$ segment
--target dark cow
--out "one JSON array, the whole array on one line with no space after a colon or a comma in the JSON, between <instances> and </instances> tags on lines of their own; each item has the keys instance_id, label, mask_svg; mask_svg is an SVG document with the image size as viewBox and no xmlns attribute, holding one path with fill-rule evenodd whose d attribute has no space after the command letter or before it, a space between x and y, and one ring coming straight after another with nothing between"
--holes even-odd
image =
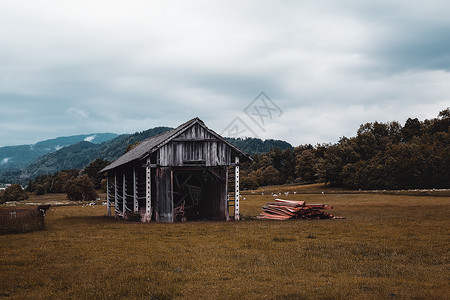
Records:
<instances>
[{"instance_id":1,"label":"dark cow","mask_svg":"<svg viewBox=\"0 0 450 300\"><path fill-rule=\"evenodd\" d=\"M45 217L46 212L50 207L50 205L39 205L37 208L38 211L41 212L42 216Z\"/></svg>"}]
</instances>

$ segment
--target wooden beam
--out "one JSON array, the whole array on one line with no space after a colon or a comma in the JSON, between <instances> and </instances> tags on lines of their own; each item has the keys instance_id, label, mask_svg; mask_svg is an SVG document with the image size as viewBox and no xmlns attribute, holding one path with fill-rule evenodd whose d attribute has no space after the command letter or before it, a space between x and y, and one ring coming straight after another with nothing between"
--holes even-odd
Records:
<instances>
[{"instance_id":1,"label":"wooden beam","mask_svg":"<svg viewBox=\"0 0 450 300\"><path fill-rule=\"evenodd\" d=\"M169 200L171 204L172 218L171 222L173 223L174 219L173 210L174 206L173 199L173 168L171 168L170 173L170 190L169 192L170 196L170 200Z\"/></svg>"},{"instance_id":2,"label":"wooden beam","mask_svg":"<svg viewBox=\"0 0 450 300\"><path fill-rule=\"evenodd\" d=\"M194 167L194 166L201 167L205 167L206 165L206 161L204 160L183 160L183 165Z\"/></svg>"},{"instance_id":3,"label":"wooden beam","mask_svg":"<svg viewBox=\"0 0 450 300\"><path fill-rule=\"evenodd\" d=\"M114 185L115 191L115 216L117 219L118 215L118 208L119 210L118 203L118 192L117 177L117 173L115 173L114 177L114 181L115 187Z\"/></svg>"},{"instance_id":4,"label":"wooden beam","mask_svg":"<svg viewBox=\"0 0 450 300\"><path fill-rule=\"evenodd\" d=\"M110 185L109 174L107 177L107 216L110 217L111 215L111 207L110 190Z\"/></svg>"},{"instance_id":5,"label":"wooden beam","mask_svg":"<svg viewBox=\"0 0 450 300\"><path fill-rule=\"evenodd\" d=\"M138 194L137 180L136 175L136 169L134 165L133 167L133 202L134 202L133 209L134 213L138 213L139 209L138 198L137 200Z\"/></svg>"},{"instance_id":6,"label":"wooden beam","mask_svg":"<svg viewBox=\"0 0 450 300\"><path fill-rule=\"evenodd\" d=\"M239 200L240 195L239 188L239 158L237 155L235 158L235 197L234 201L235 205L234 207L235 211L235 220L239 220L240 219L239 210Z\"/></svg>"},{"instance_id":7,"label":"wooden beam","mask_svg":"<svg viewBox=\"0 0 450 300\"><path fill-rule=\"evenodd\" d=\"M225 215L227 222L229 219L229 207L228 203L229 199L228 182L228 176L229 170L228 172L228 167L225 167L226 172L225 181Z\"/></svg>"},{"instance_id":8,"label":"wooden beam","mask_svg":"<svg viewBox=\"0 0 450 300\"><path fill-rule=\"evenodd\" d=\"M127 216L126 215L126 196L126 173L124 169L123 176L122 192L123 198L123 205L122 209L123 217Z\"/></svg>"},{"instance_id":9,"label":"wooden beam","mask_svg":"<svg viewBox=\"0 0 450 300\"><path fill-rule=\"evenodd\" d=\"M150 222L152 217L151 197L151 175L150 158L147 158L146 171L146 198L146 211L143 220L143 222Z\"/></svg>"},{"instance_id":10,"label":"wooden beam","mask_svg":"<svg viewBox=\"0 0 450 300\"><path fill-rule=\"evenodd\" d=\"M216 138L191 138L193 139L187 138L176 138L171 140L171 141L176 142L220 142L222 141Z\"/></svg>"}]
</instances>

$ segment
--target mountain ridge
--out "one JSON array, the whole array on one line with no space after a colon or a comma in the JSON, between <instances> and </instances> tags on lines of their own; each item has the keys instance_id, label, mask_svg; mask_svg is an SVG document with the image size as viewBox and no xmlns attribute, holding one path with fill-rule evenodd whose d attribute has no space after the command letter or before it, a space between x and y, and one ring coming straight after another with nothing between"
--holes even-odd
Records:
<instances>
[{"instance_id":1,"label":"mountain ridge","mask_svg":"<svg viewBox=\"0 0 450 300\"><path fill-rule=\"evenodd\" d=\"M33 179L40 175L50 174L67 169L81 169L87 166L91 162L99 158L110 161L114 161L123 154L129 145L146 139L172 129L169 127L157 127L132 134L126 134L118 135L101 143L97 144L85 139L93 135L84 135L72 136L80 139L84 136L84 139L78 142L61 148L51 152L44 153L27 164L18 168L13 168L1 171L0 168L0 182L7 183L13 182L25 184L28 180ZM256 138L225 138L230 142L245 152L251 155L259 154L267 152L273 148L288 149L293 149L292 145L284 141L271 139L267 140L263 140ZM33 145L46 146L56 145L48 141L59 140L55 139L39 142Z\"/></svg>"},{"instance_id":2,"label":"mountain ridge","mask_svg":"<svg viewBox=\"0 0 450 300\"><path fill-rule=\"evenodd\" d=\"M42 156L59 150L65 147L87 140L95 144L100 144L116 137L119 135L112 133L92 133L90 134L83 134L70 136L66 136L49 139L32 144L0 147L0 173L7 170L18 169L24 168L25 166Z\"/></svg>"}]
</instances>

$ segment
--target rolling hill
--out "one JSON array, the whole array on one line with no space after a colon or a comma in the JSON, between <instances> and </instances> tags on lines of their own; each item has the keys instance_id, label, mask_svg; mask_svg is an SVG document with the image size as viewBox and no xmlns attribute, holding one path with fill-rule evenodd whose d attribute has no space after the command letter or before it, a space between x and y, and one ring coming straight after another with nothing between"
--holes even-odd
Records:
<instances>
[{"instance_id":1,"label":"rolling hill","mask_svg":"<svg viewBox=\"0 0 450 300\"><path fill-rule=\"evenodd\" d=\"M0 170L0 183L20 183L25 184L28 180L33 179L40 175L54 173L61 170L70 169L79 169L83 168L98 158L113 161L122 155L128 146L137 142L162 133L172 128L166 127L156 127L148 130L131 134L116 135L110 134L97 134L94 139L89 138L95 135L82 135L70 137L66 137L40 142L34 145L16 146L12 146L9 153L11 154L15 151L22 150L25 155L14 157L22 157L21 164L9 165L12 167ZM227 138L227 140L250 155L261 154L269 151L273 148L288 149L293 149L292 145L284 141L278 140L263 140L256 138ZM103 142L99 143L97 142L103 138ZM30 152L31 147L35 149ZM31 153L27 157L26 153ZM68 145L63 147L60 145Z\"/></svg>"},{"instance_id":2,"label":"rolling hill","mask_svg":"<svg viewBox=\"0 0 450 300\"><path fill-rule=\"evenodd\" d=\"M46 154L52 153L70 145L76 144L82 141L87 141L94 144L99 144L111 140L119 135L112 133L94 133L92 134L76 135L72 136L60 137L39 142L35 144L0 147L0 173L9 170L14 170L21 169Z\"/></svg>"}]
</instances>

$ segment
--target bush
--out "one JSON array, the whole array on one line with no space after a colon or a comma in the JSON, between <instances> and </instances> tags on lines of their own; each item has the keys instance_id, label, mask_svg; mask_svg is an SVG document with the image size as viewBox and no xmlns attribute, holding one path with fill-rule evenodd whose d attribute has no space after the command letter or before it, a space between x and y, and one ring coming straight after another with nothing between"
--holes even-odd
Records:
<instances>
[{"instance_id":1,"label":"bush","mask_svg":"<svg viewBox=\"0 0 450 300\"><path fill-rule=\"evenodd\" d=\"M19 201L28 199L28 193L24 190L22 189L21 185L17 184L14 184L10 186L4 191L3 196L4 202L13 201Z\"/></svg>"},{"instance_id":2,"label":"bush","mask_svg":"<svg viewBox=\"0 0 450 300\"><path fill-rule=\"evenodd\" d=\"M257 180L253 177L241 177L240 180L240 186L242 190L248 190L257 189L259 186Z\"/></svg>"},{"instance_id":3,"label":"bush","mask_svg":"<svg viewBox=\"0 0 450 300\"><path fill-rule=\"evenodd\" d=\"M37 185L36 187L35 194L36 196L40 195L44 195L46 193L45 188L43 185Z\"/></svg>"},{"instance_id":4,"label":"bush","mask_svg":"<svg viewBox=\"0 0 450 300\"><path fill-rule=\"evenodd\" d=\"M64 188L67 193L67 198L72 201L95 201L98 196L96 190L95 190L93 181L86 175L82 175L72 180L68 181Z\"/></svg>"}]
</instances>

